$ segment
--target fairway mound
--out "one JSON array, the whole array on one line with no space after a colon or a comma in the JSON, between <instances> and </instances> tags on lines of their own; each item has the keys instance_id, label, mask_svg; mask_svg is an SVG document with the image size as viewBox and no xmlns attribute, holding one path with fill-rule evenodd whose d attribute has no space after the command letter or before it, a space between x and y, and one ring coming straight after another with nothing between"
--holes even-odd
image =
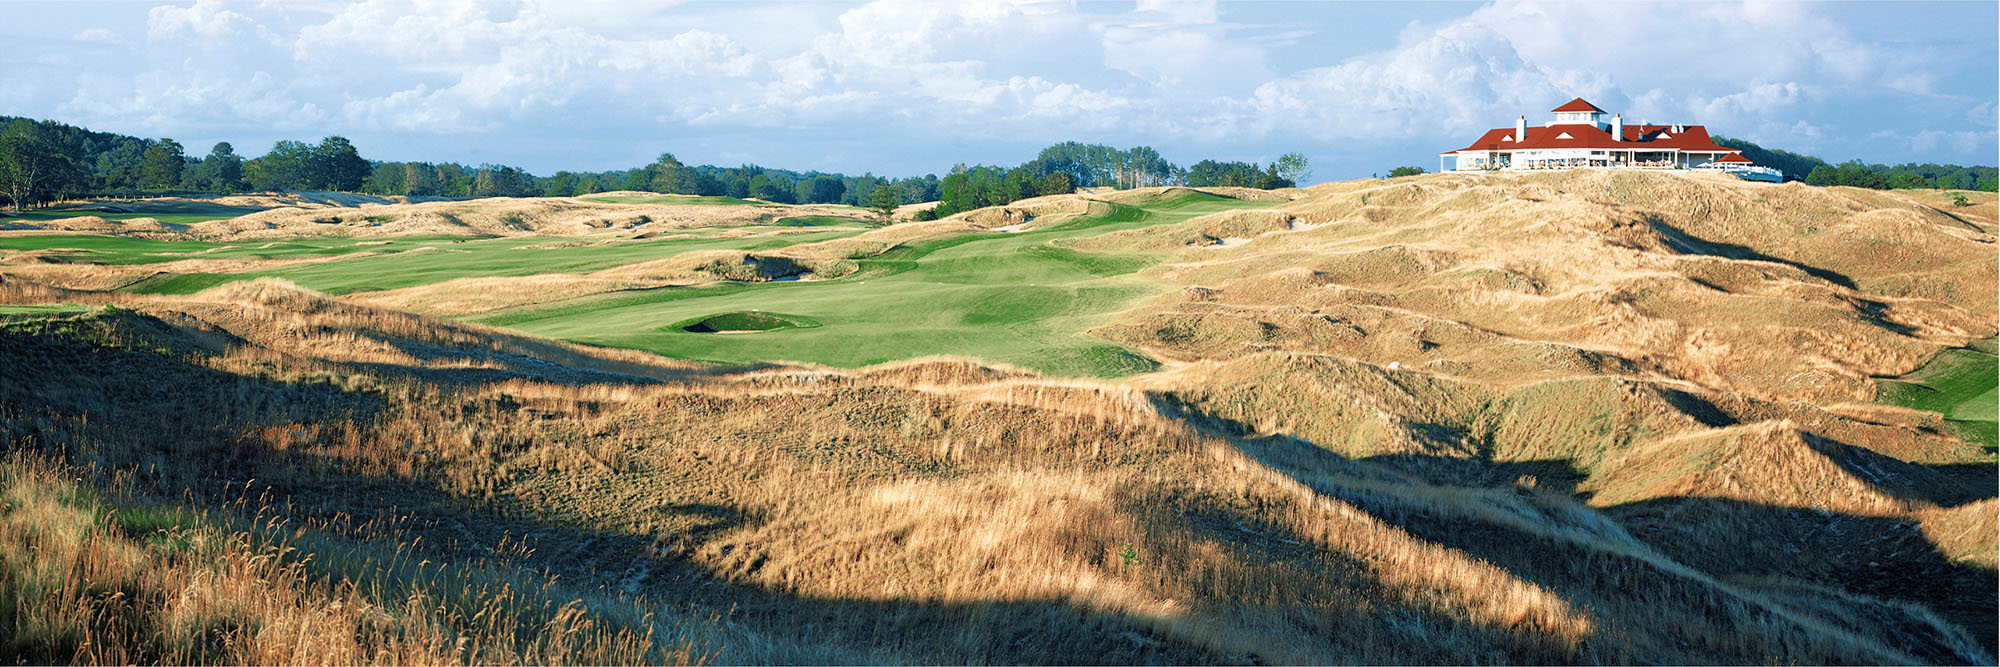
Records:
<instances>
[{"instance_id":1,"label":"fairway mound","mask_svg":"<svg viewBox=\"0 0 2000 667\"><path fill-rule=\"evenodd\" d=\"M1563 345L1627 360L1632 370L1770 398L1866 400L1875 395L1874 377L1904 374L1939 349L1966 344L1995 330L1996 255L1989 221L1966 221L1896 192L1755 183L1685 174L1568 172L1541 174L1446 174L1316 188L1274 211L1235 212L1103 235L1075 244L1079 249L1186 248L1180 262L1152 269L1153 275L1202 292L1180 291L1128 314L1127 321L1178 319L1186 324L1118 335L1121 342L1147 347L1233 349L1286 341L1299 350L1349 355L1377 364L1410 363L1412 354L1372 334L1380 328L1412 337L1423 358L1465 364L1480 376L1505 381L1516 368L1497 373L1479 363L1487 355L1430 334L1459 327L1502 339ZM1354 321L1356 311L1368 311L1364 345L1310 334L1316 315ZM1269 325L1208 330L1185 315L1220 312ZM1255 239L1223 253L1208 250L1229 237Z\"/></svg>"},{"instance_id":2,"label":"fairway mound","mask_svg":"<svg viewBox=\"0 0 2000 667\"><path fill-rule=\"evenodd\" d=\"M764 225L779 219L819 220L852 217L852 209L755 203L727 206L705 205L680 197L653 194L640 203L622 203L586 198L494 198L374 204L356 207L283 208L260 211L232 219L193 223L187 232L211 240L297 236L369 236L415 234L437 234L459 236L628 236L708 228L737 228Z\"/></svg>"},{"instance_id":3,"label":"fairway mound","mask_svg":"<svg viewBox=\"0 0 2000 667\"><path fill-rule=\"evenodd\" d=\"M551 589L514 579L463 582L434 573L489 562L498 571L552 576L596 595L573 608L624 613L623 597L675 600L690 618L722 617L754 636L670 638L748 648L715 659L727 663L1468 663L1989 663L1992 619L1991 572L1937 554L1991 548L1991 500L1932 502L1934 471L1854 449L1872 424L1841 428L1769 413L1809 409L1704 388L1607 361L1563 366L1562 377L1473 380L1433 372L1435 359L1380 365L1338 354L1349 345L1400 355L1467 346L1550 348L1551 364L1603 353L1507 337L1384 305L1293 343L1319 352L1261 351L1187 361L1123 382L1048 378L960 359L923 359L845 370L771 362L725 367L551 341L338 300L278 281L243 282L184 297L70 292L0 275L0 303L119 305L0 322L0 406L31 406L0 424L30 443L20 450L74 461L73 484L92 484L94 469L191 511L118 511L149 523L108 525L105 536L156 535L170 548L191 515L263 520L294 540L285 568L338 583L355 570L390 578L380 593L359 581L340 604L366 607L379 628L430 607L407 600L401 581L444 595ZM674 325L765 332L809 319L732 307ZM1377 257L1387 268L1450 264L1455 256L1396 249ZM78 579L100 575L80 566L59 572L64 589L100 603ZM337 519L393 515L410 517L385 531ZM49 512L22 512L9 519L51 535ZM778 344L792 335L760 340L676 336L700 344ZM1240 290L1182 290L1202 299L1242 299ZM215 559L191 549L171 556L196 566ZM349 548L339 535L362 535L376 551ZM1256 324L1226 326L1231 336L1259 336ZM1616 497L1609 475L1642 492ZM401 567L356 559L379 551ZM1603 500L1574 492L1581 477ZM324 631L345 637L360 620Z\"/></svg>"},{"instance_id":4,"label":"fairway mound","mask_svg":"<svg viewBox=\"0 0 2000 667\"><path fill-rule=\"evenodd\" d=\"M679 322L669 326L667 330L677 330L692 333L748 333L793 328L807 328L820 326L817 321L800 316L760 312L734 312L707 316L689 321Z\"/></svg>"}]
</instances>

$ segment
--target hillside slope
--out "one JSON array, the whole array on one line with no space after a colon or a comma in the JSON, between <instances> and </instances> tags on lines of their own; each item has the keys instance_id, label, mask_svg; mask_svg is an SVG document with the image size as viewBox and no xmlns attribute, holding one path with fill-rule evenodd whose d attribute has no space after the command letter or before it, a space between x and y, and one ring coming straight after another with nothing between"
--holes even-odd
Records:
<instances>
[{"instance_id":1,"label":"hillside slope","mask_svg":"<svg viewBox=\"0 0 2000 667\"><path fill-rule=\"evenodd\" d=\"M761 361L719 366L566 343L399 310L383 294L330 297L267 278L180 296L74 290L0 276L0 303L50 306L0 313L0 431L37 464L141 503L299 527L302 550L283 561L338 583L345 574L319 569L354 539L453 567L475 563L560 580L607 633L586 651L494 653L486 662L569 655L606 661L1212 663L1994 663L1994 453L1954 435L1937 413L1876 404L1875 377L1906 374L1939 353L1995 334L1993 207L1946 210L1917 195L1740 183L1688 174L1434 175L1318 186L1266 204L1183 216L1115 218L1181 192L1130 193L1131 202L1050 200L824 242L1003 237L992 228L1114 218L1095 231L1036 241L1034 252L1076 264L1131 253L1159 259L1131 269L1164 287L1094 331L1162 359L1164 368L1115 381L1059 378L968 359L920 358L846 369ZM909 276L947 267L1006 268L987 254L910 259ZM218 633L213 661L257 655L259 632ZM76 645L45 641L10 655L77 661ZM355 527L354 517L393 517L395 531ZM460 608L477 609L493 589L466 587ZM816 259L808 243L766 253ZM616 649L633 636L650 636L653 650ZM482 629L441 624L487 645ZM174 542L134 540L167 554Z\"/></svg>"}]
</instances>

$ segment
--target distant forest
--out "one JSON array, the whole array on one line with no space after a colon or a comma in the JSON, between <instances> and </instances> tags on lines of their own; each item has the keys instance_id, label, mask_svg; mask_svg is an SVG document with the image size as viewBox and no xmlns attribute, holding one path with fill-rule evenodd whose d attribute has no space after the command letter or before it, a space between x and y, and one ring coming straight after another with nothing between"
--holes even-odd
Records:
<instances>
[{"instance_id":1,"label":"distant forest","mask_svg":"<svg viewBox=\"0 0 2000 667\"><path fill-rule=\"evenodd\" d=\"M1908 163L1894 166L1864 163L1856 160L1834 165L1816 157L1762 147L1749 141L1718 137L1716 144L1742 151L1743 156L1755 164L1782 170L1787 181L1802 181L1811 185L1840 185L1884 189L1947 189L1995 191L2000 182L2000 170L1990 166L1970 166Z\"/></svg>"},{"instance_id":2,"label":"distant forest","mask_svg":"<svg viewBox=\"0 0 2000 667\"><path fill-rule=\"evenodd\" d=\"M150 139L89 130L52 121L0 116L0 203L32 205L87 196L140 196L154 194L301 190L440 197L573 196L617 190L754 198L783 203L815 203L869 206L878 187L898 204L939 201L926 218L1081 188L1172 185L1288 188L1311 174L1306 156L1291 152L1268 164L1206 160L1182 168L1145 146L1124 149L1069 141L1045 148L1033 159L1014 167L957 164L946 175L897 178L744 166L686 165L668 153L645 166L601 172L561 171L542 177L512 166L489 164L469 166L453 162L388 162L365 159L348 139L334 135L315 143L281 140L262 156L245 159L226 141L197 157L172 138ZM1995 167L1926 164L1880 165L1852 161L1836 165L1811 156L1762 147L1747 141L1723 138L1717 143L1739 149L1754 163L1783 170L1789 179L1816 185L1849 185L1874 188L1944 188L1995 191Z\"/></svg>"},{"instance_id":3,"label":"distant forest","mask_svg":"<svg viewBox=\"0 0 2000 667\"><path fill-rule=\"evenodd\" d=\"M298 190L441 197L574 196L621 190L763 199L772 202L867 205L877 188L886 188L897 204L942 201L929 217L1087 187L1134 187L1158 185L1289 187L1310 173L1304 156L1293 152L1268 165L1204 160L1187 169L1168 162L1149 146L1125 149L1069 142L1050 146L1029 162L1011 168L957 165L947 175L900 178L780 169L749 165L733 167L689 166L667 153L646 166L602 172L561 171L542 177L512 166L490 164L470 166L452 162L393 162L369 160L346 138L332 135L316 143L281 140L262 156L246 159L228 142L219 142L203 156L191 155L180 142L93 131L53 121L0 116L0 202L32 205L81 197Z\"/></svg>"}]
</instances>

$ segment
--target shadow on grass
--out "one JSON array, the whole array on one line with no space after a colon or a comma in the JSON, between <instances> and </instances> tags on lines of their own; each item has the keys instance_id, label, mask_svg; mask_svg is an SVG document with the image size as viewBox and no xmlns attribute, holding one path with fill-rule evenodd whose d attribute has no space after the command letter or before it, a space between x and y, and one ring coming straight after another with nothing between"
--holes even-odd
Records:
<instances>
[{"instance_id":1,"label":"shadow on grass","mask_svg":"<svg viewBox=\"0 0 2000 667\"><path fill-rule=\"evenodd\" d=\"M1529 495L1551 491L1581 505L1590 496L1575 489L1586 476L1566 461L1496 461L1486 458L1392 454L1353 459L1289 435L1254 436L1248 425L1200 413L1156 394L1154 404L1162 411L1234 440L1241 451L1327 496L1344 501L1423 540L1456 549L1563 596L1574 605L1608 611L1635 598L1694 600L1713 606L1713 619L1725 618L1742 593L1767 597L1776 608L1877 638L1920 659L1941 664L1990 663L2000 644L1994 625L2000 610L1994 570L1948 559L1911 519L1846 514L1707 497L1660 498L1591 510L1617 523L1624 533L1666 558L1663 562L1633 557L1612 549L1575 558L1550 557L1578 550L1569 539L1430 509L1368 490L1366 484L1329 484L1326 479L1384 482L1381 468L1401 473L1403 480L1461 491L1485 488ZM1807 433L1807 443L1860 479L1873 480L1884 494L1952 507L1996 496L1993 465L1921 466ZM1910 603L1928 609L1968 635L1976 648L1926 627L1893 603ZM1734 423L1705 401L1690 395L1674 403L1713 427ZM1711 586L1673 571L1672 564L1689 566L1741 593L1697 595ZM1578 567L1579 561L1624 561L1614 567ZM1417 431L1463 434L1447 427L1418 425ZM1515 488L1516 481L1531 476L1536 490ZM1623 592L1625 599L1605 595L1606 590ZM1829 592L1872 597L1874 602ZM1650 569L1655 576L1631 576ZM1475 448L1490 458L1490 447Z\"/></svg>"},{"instance_id":2,"label":"shadow on grass","mask_svg":"<svg viewBox=\"0 0 2000 667\"><path fill-rule=\"evenodd\" d=\"M1218 654L1190 640L1158 631L1157 621L1089 608L1078 599L1034 598L955 603L918 599L855 599L806 596L744 578L727 579L678 553L758 518L727 501L666 503L647 510L677 529L675 536L614 529L517 500L482 501L451 492L425 477L359 473L310 441L286 448L243 435L260 427L305 422L365 429L381 408L380 397L327 384L298 385L214 371L153 350L65 334L0 336L0 407L6 407L8 435L78 462L96 462L112 470L145 471L142 481L165 502L186 502L217 511L281 515L290 520L404 515L403 530L423 538L415 556L440 560L478 560L590 582L690 610L727 610L731 621L795 644L857 647L917 661L1025 663L1255 663L1260 656ZM1633 556L1584 551L1556 537L1386 501L1383 496L1318 481L1324 473L1388 483L1419 481L1463 487L1501 486L1525 474L1548 475L1558 490L1575 485L1544 462L1515 464L1419 455L1348 460L1298 438L1236 438L1242 450L1404 532L1492 564L1602 618L1667 599L1712 621L1741 617L1742 600ZM1784 580L1919 602L1965 623L1987 599L1939 605L1936 597L1953 595L1982 573L1940 561L1911 526L1699 498L1614 507L1610 514L1646 545L1717 578L1764 575L1740 560L1801 563L1802 571L1779 570ZM1311 632L1302 641L1389 646L1360 656L1426 656L1436 661L1628 662L1650 657L1620 648L1621 635L1600 633L1571 646L1468 619L1435 602L1384 599L1324 599L1307 608L1240 609L1269 621L1274 633ZM1314 541L1217 503L1170 497L1163 505L1126 503L1157 542L1197 541L1283 575L1273 582L1349 581L1353 590L1390 590L1351 556L1312 546ZM1841 602L1840 610L1872 613L1857 630L1887 636L1922 659L1957 663L1968 659L1905 614L1859 602ZM1496 652L1461 656L1396 651L1397 643L1422 644L1428 632ZM34 431L46 414L74 423L87 413L95 425L86 434ZM80 435L114 445L89 451L68 447ZM1206 416L1188 414L1212 428L1244 429ZM1741 658L1721 650L1669 657ZM505 549L525 538L534 549ZM1633 568L1661 570L1635 578Z\"/></svg>"}]
</instances>

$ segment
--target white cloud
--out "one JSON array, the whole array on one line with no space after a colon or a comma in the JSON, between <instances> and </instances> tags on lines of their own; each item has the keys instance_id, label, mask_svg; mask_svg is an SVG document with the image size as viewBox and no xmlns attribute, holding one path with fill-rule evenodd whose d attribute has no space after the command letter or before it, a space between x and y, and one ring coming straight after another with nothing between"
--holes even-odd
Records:
<instances>
[{"instance_id":1,"label":"white cloud","mask_svg":"<svg viewBox=\"0 0 2000 667\"><path fill-rule=\"evenodd\" d=\"M1597 96L1616 90L1607 77L1590 72L1546 67L1526 61L1504 36L1472 22L1452 23L1415 42L1403 44L1388 53L1308 71L1259 86L1248 102L1258 117L1247 125L1294 133L1323 140L1431 137L1448 144L1466 133L1503 125L1517 114L1538 112L1574 95Z\"/></svg>"},{"instance_id":2,"label":"white cloud","mask_svg":"<svg viewBox=\"0 0 2000 667\"><path fill-rule=\"evenodd\" d=\"M115 33L105 28L97 27L82 30L76 33L72 38L78 41L105 44L117 44L123 40Z\"/></svg>"},{"instance_id":3,"label":"white cloud","mask_svg":"<svg viewBox=\"0 0 2000 667\"><path fill-rule=\"evenodd\" d=\"M689 3L635 9L625 3L545 0L368 0L327 4L252 0L182 0L115 23L80 10L53 41L76 49L25 48L0 55L0 91L22 112L155 134L175 134L194 124L228 131L377 133L383 137L479 131L554 143L566 132L672 141L682 137L897 137L912 145L949 145L970 136L995 146L1055 139L1216 147L1257 155L1313 144L1396 146L1421 154L1443 149L1525 112L1537 123L1549 107L1579 94L1634 121L1706 123L1719 133L1795 148L1834 147L1887 126L1907 150L1959 151L1991 145L1994 85L1962 83L1980 64L1947 66L1917 40L1886 40L1818 5L1786 1L1717 4L1500 0L1453 19L1409 23L1393 46L1363 53L1340 23L1352 9L1338 4L1251 6L1196 0L1142 0L1126 12L1062 2L876 0L858 5ZM1920 106L1935 113L1867 118L1868 110Z\"/></svg>"}]
</instances>

